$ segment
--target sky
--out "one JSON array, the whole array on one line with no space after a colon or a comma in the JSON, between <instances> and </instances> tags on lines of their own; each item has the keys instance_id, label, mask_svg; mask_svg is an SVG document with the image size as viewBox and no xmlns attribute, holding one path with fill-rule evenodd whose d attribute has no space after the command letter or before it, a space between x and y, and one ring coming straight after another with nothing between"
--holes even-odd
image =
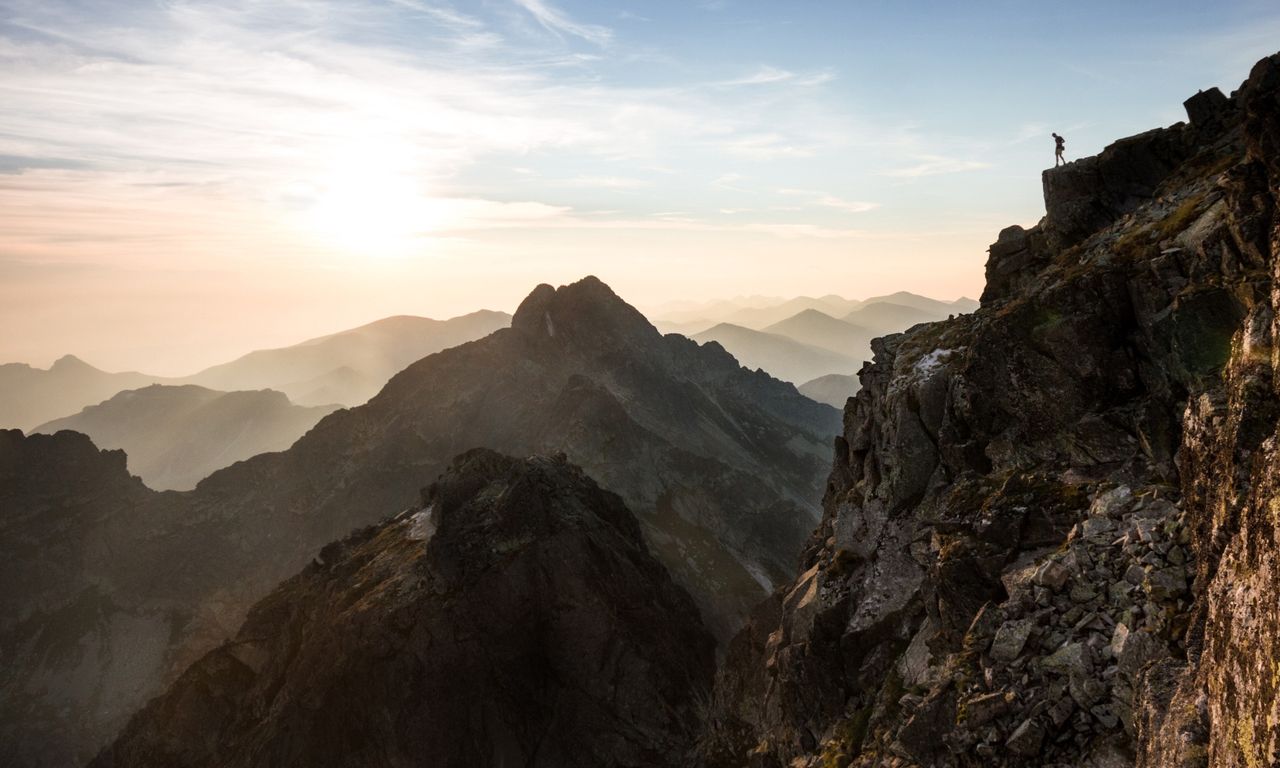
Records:
<instances>
[{"instance_id":1,"label":"sky","mask_svg":"<svg viewBox=\"0 0 1280 768\"><path fill-rule=\"evenodd\" d=\"M1007 224L1033 225L1044 212L1039 173L1052 164L1052 130L1066 135L1068 159L1096 153L1114 139L1184 119L1181 102L1203 87L1237 88L1255 61L1280 49L1280 3L1244 2L816 1L366 0L149 0L0 0L0 359L44 366L68 352L106 369L181 375L258 348L284 345L398 313L444 318L482 308L510 310L538 283L562 284L593 273L642 310L669 302L757 294L870 296L904 289L945 299L981 293L986 248Z\"/></svg>"}]
</instances>

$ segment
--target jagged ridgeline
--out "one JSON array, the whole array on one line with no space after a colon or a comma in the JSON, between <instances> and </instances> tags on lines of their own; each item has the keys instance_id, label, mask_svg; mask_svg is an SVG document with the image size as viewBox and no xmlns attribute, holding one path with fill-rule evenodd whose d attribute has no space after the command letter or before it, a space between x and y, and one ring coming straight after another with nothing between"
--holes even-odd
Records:
<instances>
[{"instance_id":1,"label":"jagged ridgeline","mask_svg":"<svg viewBox=\"0 0 1280 768\"><path fill-rule=\"evenodd\" d=\"M759 371L746 371L717 344L699 345L681 336L663 336L602 282L590 277L559 289L541 285L522 304L508 329L424 358L398 374L367 405L330 414L285 452L260 455L213 474L188 493L152 493L128 475L122 452L98 452L84 435L0 433L0 569L6 611L0 617L0 765L83 764L117 733L129 716L178 677L191 662L235 633L250 606L307 564L326 544L415 504L419 494L460 452L484 446L517 456L563 452L605 488L620 495L639 518L652 553L692 595L711 631L725 641L775 585L791 581L802 544L817 521L840 414Z\"/></svg>"},{"instance_id":2,"label":"jagged ridgeline","mask_svg":"<svg viewBox=\"0 0 1280 768\"><path fill-rule=\"evenodd\" d=\"M699 761L709 766L1202 766L1252 768L1280 764L1280 483L1275 272L1280 251L1280 54L1260 62L1232 99L1210 90L1185 102L1190 122L1121 140L1095 156L1043 174L1047 214L1036 228L1007 228L992 247L980 311L877 341L875 362L861 373L862 390L849 405L820 524L803 557L801 576L763 605L732 645L720 674Z\"/></svg>"}]
</instances>

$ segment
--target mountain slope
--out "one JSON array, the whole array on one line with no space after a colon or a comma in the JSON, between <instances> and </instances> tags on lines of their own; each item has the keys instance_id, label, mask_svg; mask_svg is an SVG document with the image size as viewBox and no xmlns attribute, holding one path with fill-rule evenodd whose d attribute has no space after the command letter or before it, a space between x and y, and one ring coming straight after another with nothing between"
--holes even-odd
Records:
<instances>
[{"instance_id":1,"label":"mountain slope","mask_svg":"<svg viewBox=\"0 0 1280 768\"><path fill-rule=\"evenodd\" d=\"M167 672L166 646L187 620L162 602L137 599L113 583L134 558L144 558L140 542L159 526L134 514L157 496L126 471L123 451L98 451L86 436L72 432L25 436L18 430L0 430L0 585L0 693L0 763L17 766L82 765L101 743L102 736L121 726Z\"/></svg>"},{"instance_id":2,"label":"mountain slope","mask_svg":"<svg viewBox=\"0 0 1280 768\"><path fill-rule=\"evenodd\" d=\"M438 351L480 338L508 325L511 317L502 312L481 311L443 321L413 316L390 317L353 329L282 348L255 351L233 361L210 368L186 378L185 382L225 391L273 389L283 392L300 405L325 405L335 403L348 406L361 404L377 392L390 377L414 361Z\"/></svg>"},{"instance_id":3,"label":"mountain slope","mask_svg":"<svg viewBox=\"0 0 1280 768\"><path fill-rule=\"evenodd\" d=\"M75 649L96 636L89 628L126 620L126 605L164 611L167 618L155 665L140 669L123 691L98 666L135 653L127 636L107 637L83 667L37 656L0 679L0 698L38 689L42 701L59 702L76 724L15 715L27 741L83 755L113 735L114 721L83 702L108 695L119 708L136 707L174 679L174 674L232 632L250 605L310 560L327 543L415 503L424 478L435 477L460 452L482 445L513 455L564 453L604 487L620 495L639 517L652 552L693 595L710 629L727 638L757 601L793 573L794 557L819 515L816 506L829 467L831 438L839 429L839 411L803 398L792 386L744 369L717 345L700 346L682 336L661 336L644 318L593 277L558 289L540 285L522 304L510 328L424 358L396 375L368 404L328 415L286 451L256 456L210 475L193 492L144 493L125 509L95 517L89 530L74 532L90 551L121 555L94 561L68 594L102 593L102 615L90 625L54 622L56 612L73 610L69 603L34 604L22 637ZM14 502L15 513L39 521L40 502L29 495ZM54 485L39 497L78 496L77 485ZM36 446L49 438L36 434L17 445ZM0 559L16 542L0 539ZM69 579L76 573L75 560L65 563Z\"/></svg>"},{"instance_id":4,"label":"mountain slope","mask_svg":"<svg viewBox=\"0 0 1280 768\"><path fill-rule=\"evenodd\" d=\"M369 400L395 373L424 356L484 336L509 324L510 316L502 312L481 311L443 321L411 316L389 317L361 327L282 348L252 352L236 360L181 378L168 378L133 372L115 373L104 372L68 354L44 371L21 363L0 364L0 427L28 430L46 422L73 414L125 391L156 384L191 384L222 391L273 389L285 393L293 402L307 406L357 405Z\"/></svg>"},{"instance_id":5,"label":"mountain slope","mask_svg":"<svg viewBox=\"0 0 1280 768\"><path fill-rule=\"evenodd\" d=\"M16 428L26 430L50 420L76 412L89 405L103 401L121 391L146 386L163 380L159 377L134 372L110 373L100 370L70 355L58 359L47 371L24 364L12 363L0 365L0 428Z\"/></svg>"},{"instance_id":6,"label":"mountain slope","mask_svg":"<svg viewBox=\"0 0 1280 768\"><path fill-rule=\"evenodd\" d=\"M856 360L869 359L870 341L878 333L816 310L806 310L785 320L766 327L764 332L788 337L803 344L822 348Z\"/></svg>"},{"instance_id":7,"label":"mountain slope","mask_svg":"<svg viewBox=\"0 0 1280 768\"><path fill-rule=\"evenodd\" d=\"M859 386L856 375L829 374L801 384L797 389L800 393L816 401L837 407L843 408L849 398L855 395Z\"/></svg>"},{"instance_id":8,"label":"mountain slope","mask_svg":"<svg viewBox=\"0 0 1280 768\"><path fill-rule=\"evenodd\" d=\"M715 342L725 349L747 368L762 369L785 381L802 382L833 371L855 371L859 364L853 357L805 344L782 335L764 332L726 323L721 323L691 338L701 343Z\"/></svg>"},{"instance_id":9,"label":"mountain slope","mask_svg":"<svg viewBox=\"0 0 1280 768\"><path fill-rule=\"evenodd\" d=\"M736 310L717 318L722 322L759 330L804 311L813 310L835 315L846 314L862 304L858 301L844 299L837 296L826 296L822 297L799 297L762 307L748 307Z\"/></svg>"},{"instance_id":10,"label":"mountain slope","mask_svg":"<svg viewBox=\"0 0 1280 768\"><path fill-rule=\"evenodd\" d=\"M1280 737L1280 702L1273 659L1280 650L1280 547L1276 538L1280 436L1276 272L1280 251L1280 60L1280 54L1260 63L1233 100L1212 89L1187 100L1188 122L1117 141L1099 154L1044 173L1046 217L1033 229L1007 228L991 248L981 310L875 342L875 362L860 373L862 389L849 404L820 524L802 557L802 576L775 592L732 643L717 680L712 720L698 753L706 766L1156 766L1241 768L1274 764Z\"/></svg>"},{"instance_id":11,"label":"mountain slope","mask_svg":"<svg viewBox=\"0 0 1280 768\"><path fill-rule=\"evenodd\" d=\"M350 766L453 765L462 766L678 766L700 722L696 704L710 692L715 641L701 628L696 608L646 549L637 521L619 500L561 459L513 459L480 449L458 457L445 475L424 493L421 506L325 548L316 561L256 605L235 639L199 659L163 696L150 703L92 766Z\"/></svg>"},{"instance_id":12,"label":"mountain slope","mask_svg":"<svg viewBox=\"0 0 1280 768\"><path fill-rule=\"evenodd\" d=\"M189 490L213 471L261 453L284 450L336 407L305 408L291 404L283 394L271 391L219 392L191 385L175 386L154 385L140 389L121 392L103 403L83 409L79 414L45 423L31 431L45 434L69 429L87 434L98 447L126 451L129 470L157 490Z\"/></svg>"},{"instance_id":13,"label":"mountain slope","mask_svg":"<svg viewBox=\"0 0 1280 768\"><path fill-rule=\"evenodd\" d=\"M845 322L864 327L877 334L897 333L919 323L933 322L944 319L955 311L949 308L942 310L925 309L886 301L876 301L868 303L846 315L842 318Z\"/></svg>"}]
</instances>

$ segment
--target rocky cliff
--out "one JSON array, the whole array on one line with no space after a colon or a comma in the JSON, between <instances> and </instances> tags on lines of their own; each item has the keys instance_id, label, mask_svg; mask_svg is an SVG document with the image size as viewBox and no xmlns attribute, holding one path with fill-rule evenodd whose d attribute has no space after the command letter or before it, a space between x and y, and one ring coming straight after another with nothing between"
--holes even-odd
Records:
<instances>
[{"instance_id":1,"label":"rocky cliff","mask_svg":"<svg viewBox=\"0 0 1280 768\"><path fill-rule=\"evenodd\" d=\"M414 508L323 549L308 567L255 606L235 638L193 664L165 694L149 704L92 766L368 766L674 766L691 744L712 677L715 640L702 627L695 605L647 550L638 523L617 496L602 489L562 458L516 460L483 449L459 456Z\"/></svg>"},{"instance_id":2,"label":"rocky cliff","mask_svg":"<svg viewBox=\"0 0 1280 768\"><path fill-rule=\"evenodd\" d=\"M991 249L981 310L880 340L849 406L819 525L802 559L801 575L763 604L733 644L718 678L711 723L699 747L698 763L715 766L1267 766L1279 761L1280 542L1277 538L1278 404L1275 273L1280 247L1276 206L1280 172L1280 55L1261 62L1231 99L1211 90L1187 101L1188 122L1122 140L1096 156L1044 173L1046 217L1033 229L1008 228Z\"/></svg>"},{"instance_id":3,"label":"rocky cliff","mask_svg":"<svg viewBox=\"0 0 1280 768\"><path fill-rule=\"evenodd\" d=\"M124 580L152 526L136 513L156 496L127 472L123 451L100 451L84 435L72 432L24 437L18 430L5 430L0 432L0 623L0 759L6 765L79 765L94 746L92 734L121 727L139 703L153 693L150 682L167 674L166 658L171 636L180 630L185 618L168 601L147 599L141 591L118 592L111 585Z\"/></svg>"}]
</instances>

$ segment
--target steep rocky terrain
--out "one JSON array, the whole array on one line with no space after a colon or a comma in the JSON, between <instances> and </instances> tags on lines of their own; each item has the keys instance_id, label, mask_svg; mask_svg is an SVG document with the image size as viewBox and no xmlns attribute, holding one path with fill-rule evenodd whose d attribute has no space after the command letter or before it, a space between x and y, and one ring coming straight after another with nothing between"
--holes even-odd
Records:
<instances>
[{"instance_id":1,"label":"steep rocky terrain","mask_svg":"<svg viewBox=\"0 0 1280 768\"><path fill-rule=\"evenodd\" d=\"M717 681L710 724L697 755L707 766L1269 766L1280 762L1280 544L1276 514L1280 506L1280 388L1275 275L1280 248L1280 55L1261 61L1233 98L1208 90L1186 101L1189 121L1116 142L1100 154L1044 173L1046 216L1036 228L1007 228L991 248L981 310L875 342L875 361L860 372L862 389L848 407L819 526L802 557L801 575L763 604L732 644Z\"/></svg>"},{"instance_id":2,"label":"steep rocky terrain","mask_svg":"<svg viewBox=\"0 0 1280 768\"><path fill-rule=\"evenodd\" d=\"M139 484L125 511L95 511L91 485L51 484L10 494L0 516L28 521L34 530L20 538L0 537L0 561L38 541L68 536L99 556L91 568L66 560L55 575L65 587L36 610L23 590L12 595L29 620L17 640L29 653L0 680L0 698L16 701L33 697L66 710L64 720L48 720L17 704L5 726L23 734L24 756L43 749L87 759L115 732L117 709L136 709L194 659L236 631L248 607L308 562L324 545L415 503L423 480L438 475L459 452L482 446L521 456L562 452L636 512L653 553L692 594L712 632L726 639L762 596L794 575L795 558L816 521L840 414L762 373L746 371L719 346L661 334L594 277L558 289L541 285L524 301L508 329L425 358L402 371L367 405L330 414L286 451L256 456L215 473L189 492L149 493ZM101 630L142 611L162 610L146 628L164 639L148 662L130 670L94 666L133 655L134 636ZM55 617L96 594L100 609L92 621L64 622ZM11 435L14 455L29 454L50 439L71 440L66 432L54 437ZM48 504L82 504L95 514L53 519L39 514ZM82 706L111 697L110 712ZM36 569L30 589L38 593L45 573ZM6 752L0 763L33 764ZM117 455L113 470L125 476L123 455ZM44 655L49 644L74 651Z\"/></svg>"},{"instance_id":3,"label":"steep rocky terrain","mask_svg":"<svg viewBox=\"0 0 1280 768\"><path fill-rule=\"evenodd\" d=\"M284 394L269 390L222 392L192 385L176 386L154 385L135 390L126 390L75 415L51 421L34 428L33 432L50 434L64 429L84 433L99 447L126 451L129 471L141 477L149 487L159 490L189 490L212 472L261 453L284 450L337 406L302 407L292 404Z\"/></svg>"},{"instance_id":4,"label":"steep rocky terrain","mask_svg":"<svg viewBox=\"0 0 1280 768\"><path fill-rule=\"evenodd\" d=\"M647 550L637 522L618 497L603 490L563 458L511 459L485 449L458 456L447 473L422 494L422 504L329 546L303 571L256 605L234 639L199 659L164 695L151 702L92 766L367 766L675 766L691 744L712 679L714 639L701 627L696 607Z\"/></svg>"},{"instance_id":5,"label":"steep rocky terrain","mask_svg":"<svg viewBox=\"0 0 1280 768\"><path fill-rule=\"evenodd\" d=\"M24 437L18 430L0 431L0 585L0 764L19 766L82 765L95 746L92 733L118 729L152 690L151 682L164 674L169 641L185 619L167 601L146 599L114 586L127 581L129 571L153 525L135 513L156 496L126 470L123 451L99 451L84 435L72 432Z\"/></svg>"}]
</instances>

